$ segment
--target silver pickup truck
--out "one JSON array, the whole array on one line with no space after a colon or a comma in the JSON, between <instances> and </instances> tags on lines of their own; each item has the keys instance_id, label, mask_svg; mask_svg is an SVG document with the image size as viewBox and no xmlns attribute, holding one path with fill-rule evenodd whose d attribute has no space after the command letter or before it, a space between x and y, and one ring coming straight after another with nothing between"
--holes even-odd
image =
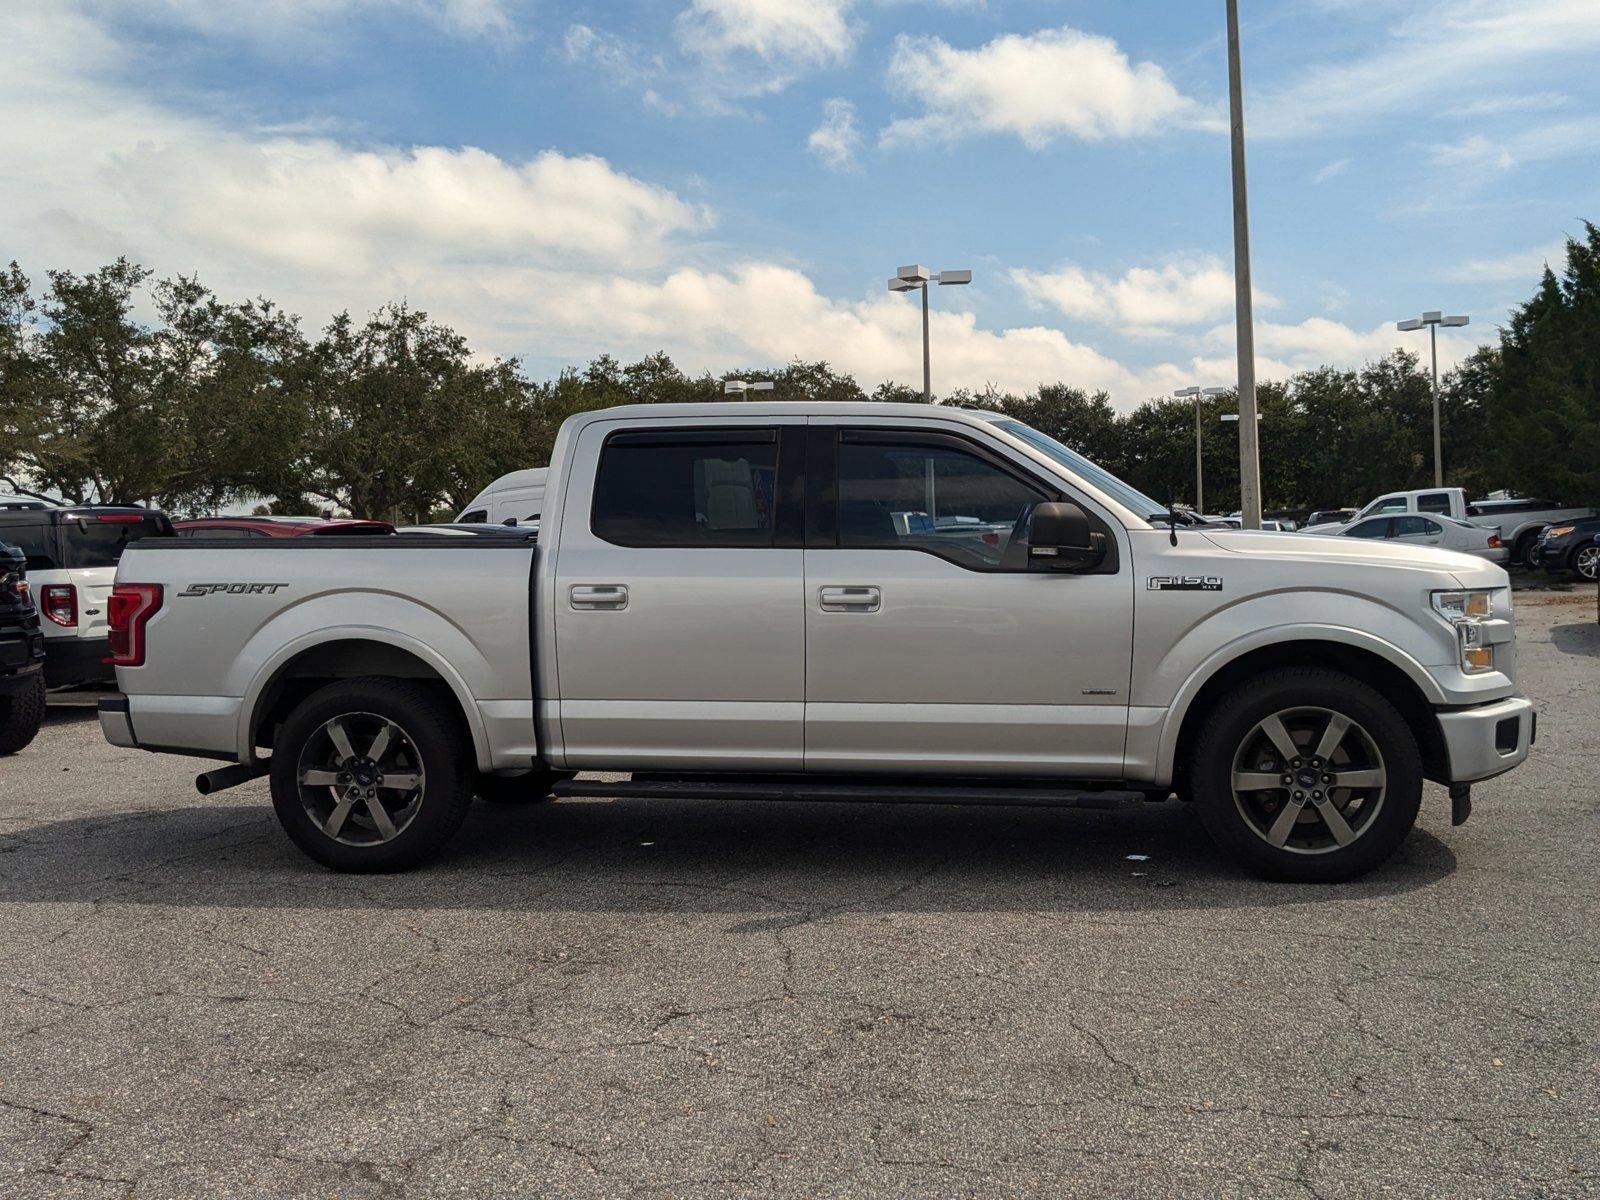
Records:
<instances>
[{"instance_id":1,"label":"silver pickup truck","mask_svg":"<svg viewBox=\"0 0 1600 1200\"><path fill-rule=\"evenodd\" d=\"M224 760L197 781L204 792L270 773L274 808L290 837L313 858L342 871L400 870L439 852L475 795L506 802L570 795L1093 805L1173 796L1192 801L1218 844L1264 874L1294 880L1344 880L1384 862L1414 826L1426 778L1449 785L1457 823L1470 811L1469 786L1521 763L1534 737L1534 711L1516 691L1511 591L1505 571L1473 556L1336 539L1170 525L1163 507L1053 439L1000 414L915 405L750 403L629 407L571 417L554 446L539 536L138 541L122 557L110 615L120 694L101 705L103 732L116 745ZM611 782L573 777L587 770L631 775Z\"/></svg>"}]
</instances>

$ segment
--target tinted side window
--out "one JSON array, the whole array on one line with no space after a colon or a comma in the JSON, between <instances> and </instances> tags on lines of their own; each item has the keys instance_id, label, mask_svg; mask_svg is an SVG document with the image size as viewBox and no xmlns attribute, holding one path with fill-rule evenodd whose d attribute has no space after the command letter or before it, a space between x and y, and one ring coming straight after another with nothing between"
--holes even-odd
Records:
<instances>
[{"instance_id":1,"label":"tinted side window","mask_svg":"<svg viewBox=\"0 0 1600 1200\"><path fill-rule=\"evenodd\" d=\"M1006 554L1023 516L1048 495L976 455L942 445L920 444L912 438L900 445L887 438L881 442L840 442L838 455L839 545L843 548L893 548L932 552L970 570L1026 570L1020 539L1012 555Z\"/></svg>"},{"instance_id":2,"label":"tinted side window","mask_svg":"<svg viewBox=\"0 0 1600 1200\"><path fill-rule=\"evenodd\" d=\"M1395 527L1390 536L1397 537L1422 536L1434 536L1438 531L1438 527L1431 521L1423 517L1409 515L1395 518Z\"/></svg>"},{"instance_id":3,"label":"tinted side window","mask_svg":"<svg viewBox=\"0 0 1600 1200\"><path fill-rule=\"evenodd\" d=\"M765 547L773 545L774 509L778 448L775 430L743 430L653 434L648 432L613 435L602 449L595 488L591 527L596 536L616 544L645 547Z\"/></svg>"},{"instance_id":4,"label":"tinted side window","mask_svg":"<svg viewBox=\"0 0 1600 1200\"><path fill-rule=\"evenodd\" d=\"M1346 536L1365 538L1385 538L1390 521L1387 517L1379 519L1364 521L1354 526L1347 532Z\"/></svg>"},{"instance_id":5,"label":"tinted side window","mask_svg":"<svg viewBox=\"0 0 1600 1200\"><path fill-rule=\"evenodd\" d=\"M459 523L482 523L486 524L488 520L488 514L487 509L476 509L462 515L460 519Z\"/></svg>"},{"instance_id":6,"label":"tinted side window","mask_svg":"<svg viewBox=\"0 0 1600 1200\"><path fill-rule=\"evenodd\" d=\"M1384 501L1372 508L1371 513L1376 514L1402 512L1406 510L1407 502L1404 497L1396 497Z\"/></svg>"},{"instance_id":7,"label":"tinted side window","mask_svg":"<svg viewBox=\"0 0 1600 1200\"><path fill-rule=\"evenodd\" d=\"M1417 505L1418 511L1431 513L1448 514L1450 510L1450 496L1446 493L1429 493L1418 497Z\"/></svg>"},{"instance_id":8,"label":"tinted side window","mask_svg":"<svg viewBox=\"0 0 1600 1200\"><path fill-rule=\"evenodd\" d=\"M22 550L27 560L27 567L30 571L60 569L61 565L55 529L53 525L43 520L19 521L14 518L10 520L0 519L0 540Z\"/></svg>"}]
</instances>

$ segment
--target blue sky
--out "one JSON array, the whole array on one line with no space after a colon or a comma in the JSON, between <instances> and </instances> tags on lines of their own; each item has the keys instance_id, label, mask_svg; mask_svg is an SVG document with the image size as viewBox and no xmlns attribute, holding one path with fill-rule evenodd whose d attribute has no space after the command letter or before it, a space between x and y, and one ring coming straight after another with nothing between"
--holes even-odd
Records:
<instances>
[{"instance_id":1,"label":"blue sky","mask_svg":"<svg viewBox=\"0 0 1600 1200\"><path fill-rule=\"evenodd\" d=\"M269 294L315 326L343 307L359 313L401 296L464 331L483 352L520 356L540 376L606 351L626 358L665 348L688 368L728 369L823 357L867 382L919 377L915 301L888 295L883 280L904 262L974 270L971 288L935 291L935 385L1023 387L1054 379L1109 389L1122 408L1185 383L1232 383L1231 253L1221 0L657 0L653 3L498 0L55 0L0 12L0 204L7 215L0 251L39 277L48 266L87 268L125 252L161 273L196 272L227 298ZM1386 6L1342 0L1242 0L1261 372L1266 378L1323 362L1351 366L1421 339L1393 333L1393 319L1436 307L1472 313L1474 325L1441 345L1448 362L1489 336L1583 217L1600 218L1600 4L1593 0L1471 0Z\"/></svg>"}]
</instances>

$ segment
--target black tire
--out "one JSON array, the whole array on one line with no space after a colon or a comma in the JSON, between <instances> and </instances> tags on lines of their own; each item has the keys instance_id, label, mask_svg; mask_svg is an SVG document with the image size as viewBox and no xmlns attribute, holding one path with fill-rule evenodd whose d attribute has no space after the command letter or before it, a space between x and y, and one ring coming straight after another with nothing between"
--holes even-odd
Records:
<instances>
[{"instance_id":1,"label":"black tire","mask_svg":"<svg viewBox=\"0 0 1600 1200\"><path fill-rule=\"evenodd\" d=\"M524 806L542 804L552 800L551 789L557 781L570 778L576 773L543 767L536 768L514 775L478 774L474 788L479 798L490 804L509 806Z\"/></svg>"},{"instance_id":2,"label":"black tire","mask_svg":"<svg viewBox=\"0 0 1600 1200\"><path fill-rule=\"evenodd\" d=\"M1413 828L1422 799L1423 769L1415 736L1398 710L1374 688L1336 671L1311 668L1273 670L1245 683L1223 697L1207 717L1194 746L1190 765L1191 787L1201 820L1217 846L1265 877L1291 882L1337 882L1365 874L1388 859ZM1300 788L1300 770L1312 766L1321 709L1353 722L1338 752L1349 764L1324 768L1335 772L1362 767L1351 755L1376 755L1376 766L1384 777L1382 788L1340 790L1338 811L1334 786L1314 794L1333 809L1327 821ZM1267 771L1263 762L1242 764L1257 778L1284 769L1290 773L1267 780L1274 788L1236 793L1233 785L1236 763L1254 747L1270 756L1272 743L1262 731L1274 716L1297 744L1304 743L1306 756ZM1281 845L1269 844L1278 822L1268 823L1273 814L1286 818L1289 841ZM1351 813L1341 832L1354 840L1341 845L1333 829ZM1303 712L1303 728L1286 728L1301 719L1282 715ZM1301 795L1300 815L1287 812ZM1295 780L1281 789L1275 785L1285 779Z\"/></svg>"},{"instance_id":3,"label":"black tire","mask_svg":"<svg viewBox=\"0 0 1600 1200\"><path fill-rule=\"evenodd\" d=\"M33 741L42 725L46 711L46 691L42 673L36 673L21 690L0 697L0 757L18 753Z\"/></svg>"},{"instance_id":4,"label":"black tire","mask_svg":"<svg viewBox=\"0 0 1600 1200\"><path fill-rule=\"evenodd\" d=\"M1531 567L1535 565L1532 561L1531 555L1541 530L1536 529L1525 532L1519 536L1514 544L1511 558L1513 563Z\"/></svg>"},{"instance_id":5,"label":"black tire","mask_svg":"<svg viewBox=\"0 0 1600 1200\"><path fill-rule=\"evenodd\" d=\"M459 828L469 808L474 773L470 736L458 714L424 686L387 677L362 677L330 685L314 693L290 716L274 746L270 773L273 804L282 826L298 847L314 860L341 872L372 873L404 871L437 855ZM396 834L384 840L364 800L348 810L345 819L366 825L373 840L358 845L330 836L308 806L324 804L341 789L300 786L303 756L316 756L327 741L325 730L336 719L349 720L356 731L362 722L391 723L401 731L397 744L407 766L422 782L410 795L415 798Z\"/></svg>"}]
</instances>

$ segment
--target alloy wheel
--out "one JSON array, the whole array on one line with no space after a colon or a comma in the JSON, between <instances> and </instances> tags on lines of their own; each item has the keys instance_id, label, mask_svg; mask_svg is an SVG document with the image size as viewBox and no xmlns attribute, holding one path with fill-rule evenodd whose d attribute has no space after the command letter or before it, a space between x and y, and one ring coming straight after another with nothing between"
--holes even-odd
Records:
<instances>
[{"instance_id":1,"label":"alloy wheel","mask_svg":"<svg viewBox=\"0 0 1600 1200\"><path fill-rule=\"evenodd\" d=\"M375 713L344 713L324 723L305 743L296 768L301 802L309 818L329 838L348 845L375 845L393 840L408 827L419 811L425 792L425 773L415 744L400 725Z\"/></svg>"},{"instance_id":2,"label":"alloy wheel","mask_svg":"<svg viewBox=\"0 0 1600 1200\"><path fill-rule=\"evenodd\" d=\"M1574 557L1573 564L1575 572L1582 578L1589 581L1595 581L1600 573L1600 546L1591 545L1581 548Z\"/></svg>"},{"instance_id":3,"label":"alloy wheel","mask_svg":"<svg viewBox=\"0 0 1600 1200\"><path fill-rule=\"evenodd\" d=\"M1232 764L1231 789L1235 804L1250 830L1273 848L1299 854L1327 854L1349 847L1372 828L1384 802L1387 775L1381 751L1365 728L1347 715L1321 707L1303 707L1278 711L1254 725L1237 748Z\"/></svg>"}]
</instances>

